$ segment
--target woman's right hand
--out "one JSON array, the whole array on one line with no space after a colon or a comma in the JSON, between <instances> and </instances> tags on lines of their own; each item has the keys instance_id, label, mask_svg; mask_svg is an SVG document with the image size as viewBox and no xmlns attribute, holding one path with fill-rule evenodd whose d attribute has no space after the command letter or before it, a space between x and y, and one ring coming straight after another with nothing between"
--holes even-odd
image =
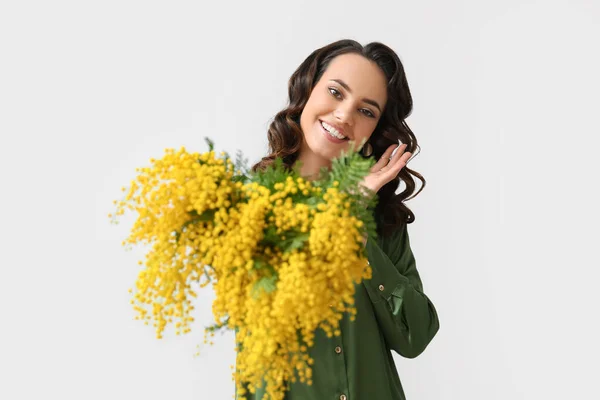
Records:
<instances>
[{"instance_id":1,"label":"woman's right hand","mask_svg":"<svg viewBox=\"0 0 600 400\"><path fill-rule=\"evenodd\" d=\"M365 187L377 193L379 189L396 177L401 169L406 165L412 154L409 152L404 152L407 146L405 143L401 145L393 145L389 146L378 161L373 166L370 171L370 174L365 177L361 183ZM392 158L392 153L397 147L398 149Z\"/></svg>"}]
</instances>

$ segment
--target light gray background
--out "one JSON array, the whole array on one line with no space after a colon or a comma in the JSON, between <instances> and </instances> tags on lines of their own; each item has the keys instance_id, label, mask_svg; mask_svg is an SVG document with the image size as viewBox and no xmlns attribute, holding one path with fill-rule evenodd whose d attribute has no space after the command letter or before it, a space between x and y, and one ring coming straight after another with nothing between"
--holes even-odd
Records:
<instances>
[{"instance_id":1,"label":"light gray background","mask_svg":"<svg viewBox=\"0 0 600 400\"><path fill-rule=\"evenodd\" d=\"M113 201L150 157L161 157L166 147L205 151L204 135L215 137L218 150L242 149L253 163L266 152L266 129L273 115L285 105L288 77L311 51L339 38L384 42L396 50L403 61L416 106L407 121L423 149L410 165L425 176L428 187L409 204L417 219L408 229L425 290L439 310L441 329L425 352L414 360L394 356L409 400L450 399L599 399L598 292L598 138L600 5L594 1L374 1L170 2L122 1L5 1L0 6L0 166L2 193L0 198L1 262L0 289L0 399L231 399L233 392L229 366L234 362L233 335L218 336L214 347L202 347L201 357L194 359L195 345L202 342L202 326L211 322L211 293L207 288L196 304L198 313L192 334L182 337L168 333L163 341L155 339L153 329L135 320L127 291L136 278L144 248L127 253L120 245L133 221L131 213L118 227L108 223Z\"/></svg>"}]
</instances>

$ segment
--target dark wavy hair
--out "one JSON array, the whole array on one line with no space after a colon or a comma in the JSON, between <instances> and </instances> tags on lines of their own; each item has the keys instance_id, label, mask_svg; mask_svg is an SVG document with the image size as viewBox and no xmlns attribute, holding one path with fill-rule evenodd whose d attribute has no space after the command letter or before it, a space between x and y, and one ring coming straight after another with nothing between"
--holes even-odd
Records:
<instances>
[{"instance_id":1,"label":"dark wavy hair","mask_svg":"<svg viewBox=\"0 0 600 400\"><path fill-rule=\"evenodd\" d=\"M276 114L268 129L269 154L253 165L252 170L263 169L274 162L277 157L282 158L284 165L291 169L298 157L304 136L300 126L300 116L314 87L321 77L331 61L337 56L349 53L356 53L376 63L386 75L388 99L379 122L369 140L373 148L373 156L378 160L390 145L400 142L407 145L406 151L415 155L415 149L420 149L415 136L404 120L412 113L412 99L403 66L397 54L387 46L378 42L373 42L363 46L355 40L344 39L332 43L313 51L301 64L291 76L288 83L289 104L286 108ZM387 236L404 223L412 223L415 218L414 213L403 203L419 194L426 184L425 179L418 173L404 166L396 177L386 184L377 192L378 202L375 212L378 234ZM422 182L421 188L413 195L416 187L413 175ZM401 179L407 187L396 195Z\"/></svg>"}]
</instances>

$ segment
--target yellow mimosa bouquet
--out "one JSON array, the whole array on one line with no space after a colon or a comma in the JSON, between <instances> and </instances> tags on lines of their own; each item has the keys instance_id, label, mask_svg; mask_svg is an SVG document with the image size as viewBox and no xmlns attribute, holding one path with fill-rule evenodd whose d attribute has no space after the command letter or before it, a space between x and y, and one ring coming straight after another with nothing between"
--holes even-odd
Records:
<instances>
[{"instance_id":1,"label":"yellow mimosa bouquet","mask_svg":"<svg viewBox=\"0 0 600 400\"><path fill-rule=\"evenodd\" d=\"M151 166L136 169L137 174L123 200L114 202L118 210L108 216L114 220L127 209L138 213L138 217L123 245L151 244L132 292L132 302L140 320L153 323L159 339L168 323L174 323L176 334L189 333L196 290L212 283L215 294L212 308L216 324L205 328L205 336L219 329L236 330L236 367L233 373L238 394L243 397L245 384L252 390L263 382L271 399L278 400L284 397L284 383L296 381L296 373L301 381L311 384L312 359L306 353L313 343L315 329L321 328L330 336L339 334L338 323L345 311L356 315L353 298L355 284L372 277L362 240L367 235L375 236L375 223L372 212L378 197L358 183L369 173L373 160L362 156L351 148L333 161L330 171L322 167L319 179L310 182L299 175L299 168L286 168L280 158L265 170L250 172L239 150L234 162L225 151L217 156L212 141L206 138L210 150L203 153L190 153L183 147L178 151L166 149L163 159L150 159Z\"/></svg>"}]
</instances>

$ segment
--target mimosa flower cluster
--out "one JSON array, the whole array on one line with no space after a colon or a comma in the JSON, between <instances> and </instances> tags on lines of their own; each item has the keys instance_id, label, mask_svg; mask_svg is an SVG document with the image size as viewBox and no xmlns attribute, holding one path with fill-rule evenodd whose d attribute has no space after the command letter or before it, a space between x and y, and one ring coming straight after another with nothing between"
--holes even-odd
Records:
<instances>
[{"instance_id":1,"label":"mimosa flower cluster","mask_svg":"<svg viewBox=\"0 0 600 400\"><path fill-rule=\"evenodd\" d=\"M312 361L307 351L313 344L315 329L323 329L329 337L340 334L338 324L344 313L356 314L353 301L355 285L372 277L363 242L364 235L375 235L375 223L371 212L377 197L367 191L356 190L361 179L368 173L373 161L362 157L351 149L334 160L330 170L322 169L320 178L314 181L303 180L297 169L285 168L280 158L264 171L250 172L240 154L234 164L227 153L216 154L212 143L208 138L209 152L189 154L183 146L179 151L167 148L162 159L150 159L152 166L136 169L138 175L132 182L123 200L114 203L118 206L113 219L130 209L139 215L123 245L151 244L132 292L132 303L139 319L155 327L157 336L161 338L168 324L173 323L177 334L190 332L194 299L198 289L211 284L216 296L212 308L216 324L205 328L205 338L219 329L231 329L236 331L236 367L233 374L239 399L265 383L268 397L273 400L283 400L286 385L298 379L307 384L312 384Z\"/></svg>"}]
</instances>

